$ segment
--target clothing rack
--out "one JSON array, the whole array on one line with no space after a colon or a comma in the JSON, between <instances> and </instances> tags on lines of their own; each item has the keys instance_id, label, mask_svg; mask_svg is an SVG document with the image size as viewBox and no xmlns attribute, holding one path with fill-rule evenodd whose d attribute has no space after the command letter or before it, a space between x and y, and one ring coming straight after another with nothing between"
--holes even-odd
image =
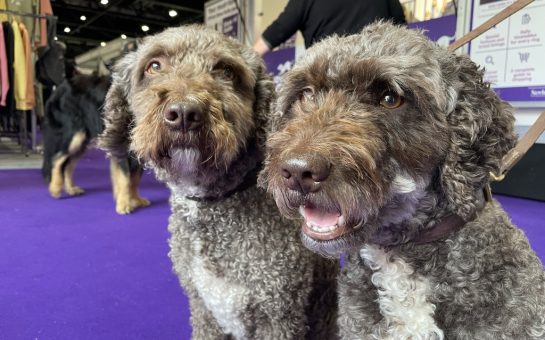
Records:
<instances>
[{"instance_id":1,"label":"clothing rack","mask_svg":"<svg viewBox=\"0 0 545 340\"><path fill-rule=\"evenodd\" d=\"M31 150L35 150L37 142L37 122L36 107L30 110L31 127L30 136L28 135L27 118L27 111L20 111L21 115L19 123L19 131L0 131L0 137L16 138L21 147L23 153L28 155L28 142L30 139ZM30 13L26 13L5 9L0 9L0 13L4 13L10 15L22 17L29 17L39 19L53 19L57 21L58 17L53 15L42 15ZM35 36L34 31L30 34L31 44L33 46ZM43 103L36 103L36 105L43 105Z\"/></svg>"},{"instance_id":2,"label":"clothing rack","mask_svg":"<svg viewBox=\"0 0 545 340\"><path fill-rule=\"evenodd\" d=\"M51 15L41 15L29 13L23 13L21 12L4 9L0 9L0 13L5 13L19 16L32 17L39 19L43 19L52 18L57 19L57 16Z\"/></svg>"}]
</instances>

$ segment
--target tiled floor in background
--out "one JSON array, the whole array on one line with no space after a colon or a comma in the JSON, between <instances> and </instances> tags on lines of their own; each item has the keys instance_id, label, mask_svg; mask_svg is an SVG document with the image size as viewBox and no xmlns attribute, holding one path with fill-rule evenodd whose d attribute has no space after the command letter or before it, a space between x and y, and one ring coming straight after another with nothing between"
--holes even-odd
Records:
<instances>
[{"instance_id":1,"label":"tiled floor in background","mask_svg":"<svg viewBox=\"0 0 545 340\"><path fill-rule=\"evenodd\" d=\"M0 140L0 170L13 169L40 169L42 162L42 156L38 152L30 150L24 152L21 146L14 141L14 140L3 137Z\"/></svg>"}]
</instances>

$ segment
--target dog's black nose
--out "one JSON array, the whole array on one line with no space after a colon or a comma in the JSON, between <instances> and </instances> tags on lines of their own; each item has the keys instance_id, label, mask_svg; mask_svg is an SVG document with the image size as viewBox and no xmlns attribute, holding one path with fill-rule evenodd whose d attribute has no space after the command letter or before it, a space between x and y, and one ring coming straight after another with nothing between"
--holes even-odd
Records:
<instances>
[{"instance_id":1,"label":"dog's black nose","mask_svg":"<svg viewBox=\"0 0 545 340\"><path fill-rule=\"evenodd\" d=\"M287 181L288 188L301 192L302 194L306 194L320 190L321 183L327 179L330 173L331 165L326 159L318 155L304 156L303 155L289 157L281 166L281 174Z\"/></svg>"},{"instance_id":2,"label":"dog's black nose","mask_svg":"<svg viewBox=\"0 0 545 340\"><path fill-rule=\"evenodd\" d=\"M163 113L164 120L169 127L177 129L183 129L184 132L197 129L203 125L203 117L202 108L198 104L194 103L175 103L167 106L167 107Z\"/></svg>"}]
</instances>

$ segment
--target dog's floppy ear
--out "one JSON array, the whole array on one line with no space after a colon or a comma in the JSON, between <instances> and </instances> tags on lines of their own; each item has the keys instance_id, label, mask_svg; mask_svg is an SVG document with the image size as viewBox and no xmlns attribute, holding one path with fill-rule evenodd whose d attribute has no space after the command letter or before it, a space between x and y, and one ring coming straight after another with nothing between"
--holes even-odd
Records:
<instances>
[{"instance_id":1,"label":"dog's floppy ear","mask_svg":"<svg viewBox=\"0 0 545 340\"><path fill-rule=\"evenodd\" d=\"M136 52L130 52L121 59L117 61L113 68L112 79L112 83L106 96L104 107L104 120L105 128L98 140L98 147L106 151L109 156L120 159L128 157L130 141L130 131L133 126L133 116L130 109L129 97L131 90L131 80L133 69L136 59Z\"/></svg>"},{"instance_id":2,"label":"dog's floppy ear","mask_svg":"<svg viewBox=\"0 0 545 340\"><path fill-rule=\"evenodd\" d=\"M450 210L466 220L470 219L474 213L478 202L479 192L488 181L490 172L497 173L500 167L502 158L516 143L516 136L514 132L514 118L509 105L499 99L488 83L483 81L483 70L478 68L467 56L452 56L443 68L447 79L451 78L450 101L451 112L446 116L450 134L450 144L444 164L441 170L441 185L448 201Z\"/></svg>"}]
</instances>

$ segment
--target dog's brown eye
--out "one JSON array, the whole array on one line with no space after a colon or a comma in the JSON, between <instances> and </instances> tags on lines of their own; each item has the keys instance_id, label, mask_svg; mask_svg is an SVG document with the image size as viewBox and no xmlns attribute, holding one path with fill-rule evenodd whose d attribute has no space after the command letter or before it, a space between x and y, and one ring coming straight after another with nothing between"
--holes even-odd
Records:
<instances>
[{"instance_id":1,"label":"dog's brown eye","mask_svg":"<svg viewBox=\"0 0 545 340\"><path fill-rule=\"evenodd\" d=\"M233 68L229 66L225 66L223 69L223 75L226 79L230 80L234 79L234 72Z\"/></svg>"},{"instance_id":2,"label":"dog's brown eye","mask_svg":"<svg viewBox=\"0 0 545 340\"><path fill-rule=\"evenodd\" d=\"M313 101L315 100L315 96L314 89L311 87L305 87L301 92L299 99L302 101Z\"/></svg>"},{"instance_id":3,"label":"dog's brown eye","mask_svg":"<svg viewBox=\"0 0 545 340\"><path fill-rule=\"evenodd\" d=\"M403 104L404 100L404 98L399 95L398 94L391 91L388 91L383 95L381 100L380 101L380 105L386 108L390 109L394 109L399 107Z\"/></svg>"},{"instance_id":4,"label":"dog's brown eye","mask_svg":"<svg viewBox=\"0 0 545 340\"><path fill-rule=\"evenodd\" d=\"M156 60L153 60L149 62L146 68L146 72L151 73L155 73L161 70L161 64L160 62Z\"/></svg>"}]
</instances>

